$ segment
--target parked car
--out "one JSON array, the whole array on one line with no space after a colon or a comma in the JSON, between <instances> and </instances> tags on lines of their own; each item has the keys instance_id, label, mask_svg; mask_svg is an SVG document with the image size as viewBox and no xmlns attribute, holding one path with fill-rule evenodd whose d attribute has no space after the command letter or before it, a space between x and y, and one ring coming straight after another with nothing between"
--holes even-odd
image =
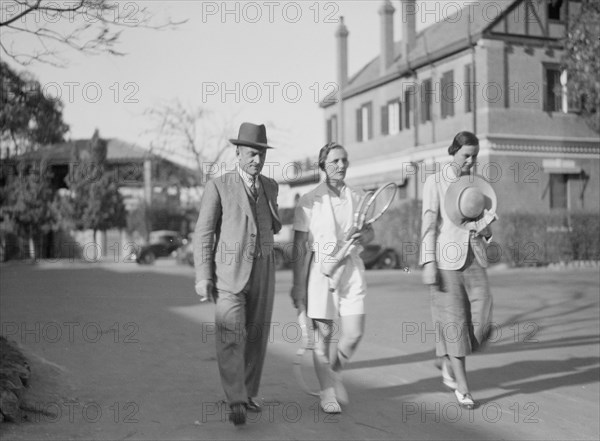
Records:
<instances>
[{"instance_id":1,"label":"parked car","mask_svg":"<svg viewBox=\"0 0 600 441\"><path fill-rule=\"evenodd\" d=\"M183 264L187 264L193 267L194 265L193 246L192 239L192 235L182 240L182 246L177 250L176 255L176 259L178 263Z\"/></svg>"},{"instance_id":2,"label":"parked car","mask_svg":"<svg viewBox=\"0 0 600 441\"><path fill-rule=\"evenodd\" d=\"M276 270L292 268L295 256L293 254L294 251L293 242L294 233L293 228L293 217L285 223L279 233L274 236L274 242L275 266ZM280 217L285 214L280 209Z\"/></svg>"},{"instance_id":3,"label":"parked car","mask_svg":"<svg viewBox=\"0 0 600 441\"><path fill-rule=\"evenodd\" d=\"M399 268L400 259L396 251L392 248L386 247L376 244L367 244L361 253L360 256L364 263L366 269L390 269ZM274 248L275 256L275 263L276 269L292 268L293 264L298 257L297 251L291 242L286 243L276 243Z\"/></svg>"},{"instance_id":4,"label":"parked car","mask_svg":"<svg viewBox=\"0 0 600 441\"><path fill-rule=\"evenodd\" d=\"M391 269L399 267L400 260L396 251L392 248L384 247L378 244L366 244L360 255L365 265L365 269Z\"/></svg>"},{"instance_id":5,"label":"parked car","mask_svg":"<svg viewBox=\"0 0 600 441\"><path fill-rule=\"evenodd\" d=\"M290 246L279 243L274 244L275 266L276 270L290 268L291 266ZM176 259L179 264L187 264L194 267L193 244L191 238L183 239L183 245L177 250Z\"/></svg>"},{"instance_id":6,"label":"parked car","mask_svg":"<svg viewBox=\"0 0 600 441\"><path fill-rule=\"evenodd\" d=\"M182 238L178 232L167 230L158 230L150 233L148 244L142 246L132 254L132 258L134 258L138 264L150 264L154 263L155 259L161 257L167 257L173 255L183 244Z\"/></svg>"},{"instance_id":7,"label":"parked car","mask_svg":"<svg viewBox=\"0 0 600 441\"><path fill-rule=\"evenodd\" d=\"M386 248L381 245L375 244L367 244L360 255L365 265L366 269L391 269L399 267L400 260L398 255L393 248ZM284 242L276 242L274 246L275 260L275 269L280 270L292 267L294 260L298 257L294 255L294 247L292 242L282 243ZM177 261L182 264L194 265L192 238L188 239L184 239L183 244L177 251Z\"/></svg>"}]
</instances>

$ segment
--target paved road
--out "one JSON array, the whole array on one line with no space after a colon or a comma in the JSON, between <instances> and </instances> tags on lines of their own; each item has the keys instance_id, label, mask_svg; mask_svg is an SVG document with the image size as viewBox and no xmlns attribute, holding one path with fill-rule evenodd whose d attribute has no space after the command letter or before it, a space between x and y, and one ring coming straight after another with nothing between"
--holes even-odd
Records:
<instances>
[{"instance_id":1,"label":"paved road","mask_svg":"<svg viewBox=\"0 0 600 441\"><path fill-rule=\"evenodd\" d=\"M27 398L29 423L0 425L2 439L360 439L599 439L599 276L597 270L510 270L489 272L495 300L493 342L485 354L468 358L471 388L484 405L471 412L461 410L444 387L432 362L434 342L430 326L428 296L419 282L419 274L396 271L368 272L369 289L367 333L344 377L352 401L340 416L326 416L319 410L316 399L304 393L293 378L292 366L297 348L295 318L288 295L291 279L290 271L279 271L271 343L265 366L261 396L266 405L264 412L240 429L228 423L214 355L213 304L199 304L192 290L192 270L164 260L151 268L122 263L83 264L47 263L36 265L11 264L0 266L0 318L2 334L20 343L33 362L34 374ZM311 386L316 384L308 364L304 372Z\"/></svg>"}]
</instances>

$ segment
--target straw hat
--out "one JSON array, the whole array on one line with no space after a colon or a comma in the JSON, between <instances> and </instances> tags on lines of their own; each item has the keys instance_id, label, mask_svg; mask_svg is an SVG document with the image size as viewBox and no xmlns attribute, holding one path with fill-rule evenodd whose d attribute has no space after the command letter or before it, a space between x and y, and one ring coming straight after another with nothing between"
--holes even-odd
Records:
<instances>
[{"instance_id":1,"label":"straw hat","mask_svg":"<svg viewBox=\"0 0 600 441\"><path fill-rule=\"evenodd\" d=\"M446 193L444 203L445 209L451 221L458 226L463 227L464 222L478 220L484 212L485 209L495 213L497 206L497 198L495 192L489 183L482 177L478 175L466 175L461 177L455 182L451 183Z\"/></svg>"}]
</instances>

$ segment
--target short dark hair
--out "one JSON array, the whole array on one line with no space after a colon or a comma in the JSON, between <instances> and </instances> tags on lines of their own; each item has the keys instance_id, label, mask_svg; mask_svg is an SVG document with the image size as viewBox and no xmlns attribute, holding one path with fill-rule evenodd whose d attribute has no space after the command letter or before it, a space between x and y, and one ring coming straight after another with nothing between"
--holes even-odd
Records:
<instances>
[{"instance_id":1,"label":"short dark hair","mask_svg":"<svg viewBox=\"0 0 600 441\"><path fill-rule=\"evenodd\" d=\"M341 145L335 142L329 142L320 149L318 160L318 165L321 170L325 171L325 166L327 157L330 151L336 149L340 148L344 150L346 149Z\"/></svg>"},{"instance_id":2,"label":"short dark hair","mask_svg":"<svg viewBox=\"0 0 600 441\"><path fill-rule=\"evenodd\" d=\"M449 147L448 150L449 155L454 156L457 151L465 145L472 145L479 146L479 140L476 135L471 132L465 131L460 131L454 138L452 143Z\"/></svg>"}]
</instances>

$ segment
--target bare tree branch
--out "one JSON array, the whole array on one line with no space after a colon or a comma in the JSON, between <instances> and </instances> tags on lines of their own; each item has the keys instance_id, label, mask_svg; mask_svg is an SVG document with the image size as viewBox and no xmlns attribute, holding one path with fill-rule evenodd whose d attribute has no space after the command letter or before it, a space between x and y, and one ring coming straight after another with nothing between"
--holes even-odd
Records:
<instances>
[{"instance_id":1,"label":"bare tree branch","mask_svg":"<svg viewBox=\"0 0 600 441\"><path fill-rule=\"evenodd\" d=\"M89 55L108 53L112 55L125 55L115 48L120 40L122 30L126 28L141 28L159 30L176 27L187 20L173 21L169 18L161 21L155 20L154 15L147 7L141 7L135 2L120 3L113 0L65 0L61 1L49 0L2 0L0 7L0 26L2 30L4 42L0 45L0 51L22 65L30 64L35 61L64 67L68 63L60 57L55 47L65 47ZM22 40L24 35L34 38L38 47L34 48ZM19 49L15 44L22 44L26 49ZM5 44L6 40L11 40L10 44Z\"/></svg>"},{"instance_id":2,"label":"bare tree branch","mask_svg":"<svg viewBox=\"0 0 600 441\"><path fill-rule=\"evenodd\" d=\"M223 118L219 120L218 115L205 109L185 106L178 99L149 109L144 113L149 117L151 128L145 132L152 135L153 139L150 144L152 151L167 156L182 158L193 161L203 183L204 166L208 163L213 163L221 159L228 152L231 145L228 140L233 132L232 118Z\"/></svg>"}]
</instances>

